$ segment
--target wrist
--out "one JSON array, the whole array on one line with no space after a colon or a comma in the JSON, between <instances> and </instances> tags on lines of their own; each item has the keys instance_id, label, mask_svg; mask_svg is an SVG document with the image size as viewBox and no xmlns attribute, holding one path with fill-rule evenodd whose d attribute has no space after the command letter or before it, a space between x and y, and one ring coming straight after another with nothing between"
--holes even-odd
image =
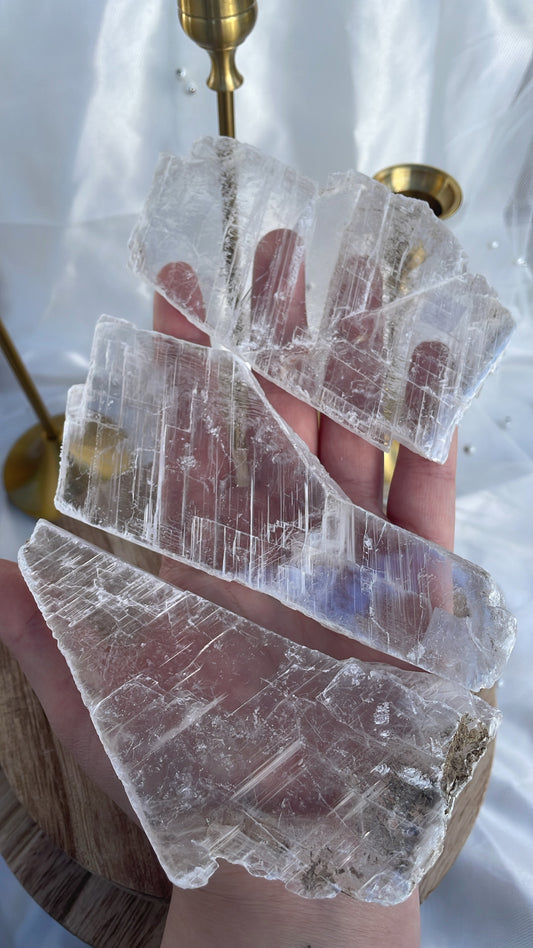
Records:
<instances>
[{"instance_id":1,"label":"wrist","mask_svg":"<svg viewBox=\"0 0 533 948\"><path fill-rule=\"evenodd\" d=\"M416 948L420 942L418 892L400 905L389 907L360 902L342 895L332 899L305 899L291 893L280 883L251 876L241 867L223 863L206 886L200 889L184 890L174 887L161 948L247 948L253 943L254 948L316 948L406 948Z\"/></svg>"}]
</instances>

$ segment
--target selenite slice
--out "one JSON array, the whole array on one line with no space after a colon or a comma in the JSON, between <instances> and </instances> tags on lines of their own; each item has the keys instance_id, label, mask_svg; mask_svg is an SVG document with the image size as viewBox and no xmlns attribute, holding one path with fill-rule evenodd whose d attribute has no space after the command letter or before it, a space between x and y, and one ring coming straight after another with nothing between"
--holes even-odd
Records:
<instances>
[{"instance_id":1,"label":"selenite slice","mask_svg":"<svg viewBox=\"0 0 533 948\"><path fill-rule=\"evenodd\" d=\"M393 438L438 463L446 459L454 431L466 408L503 351L515 324L483 277L468 272L465 254L453 235L424 202L393 194L380 183L357 172L331 175L324 189L253 147L228 139L205 139L195 144L190 157L161 156L148 200L130 240L130 265L217 344L238 353L252 368L382 449L388 449ZM305 287L306 315L296 301Z\"/></svg>"},{"instance_id":2,"label":"selenite slice","mask_svg":"<svg viewBox=\"0 0 533 948\"><path fill-rule=\"evenodd\" d=\"M222 859L241 864L253 874L283 881L289 890L306 897L331 897L341 891L366 901L391 904L404 900L438 857L454 800L497 730L500 714L478 698L434 676L348 660L342 662L287 640L120 561L42 520L18 557L23 574L68 663L103 745L170 881L185 888L204 885Z\"/></svg>"},{"instance_id":3,"label":"selenite slice","mask_svg":"<svg viewBox=\"0 0 533 948\"><path fill-rule=\"evenodd\" d=\"M248 367L226 351L205 348L135 327L125 321L102 317L97 324L87 382L69 392L56 506L62 512L228 580L234 580L267 594L339 632L475 690L492 685L504 666L514 642L515 623L491 577L482 569L352 504L304 444L274 411Z\"/></svg>"}]
</instances>

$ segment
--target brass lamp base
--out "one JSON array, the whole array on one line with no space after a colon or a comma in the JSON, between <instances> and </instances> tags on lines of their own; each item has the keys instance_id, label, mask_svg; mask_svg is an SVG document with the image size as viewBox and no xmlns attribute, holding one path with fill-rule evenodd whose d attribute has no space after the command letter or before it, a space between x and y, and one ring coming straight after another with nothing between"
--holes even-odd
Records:
<instances>
[{"instance_id":1,"label":"brass lamp base","mask_svg":"<svg viewBox=\"0 0 533 948\"><path fill-rule=\"evenodd\" d=\"M395 193L400 193L405 196L419 199L427 202L437 217L444 219L451 217L458 209L462 202L462 191L457 181L450 175L442 170L428 165L408 163L390 166L377 172L373 177Z\"/></svg>"},{"instance_id":2,"label":"brass lamp base","mask_svg":"<svg viewBox=\"0 0 533 948\"><path fill-rule=\"evenodd\" d=\"M44 518L51 521L57 520L59 515L54 505L54 498L58 481L60 448L64 419L64 413L52 417L51 421L56 432L56 439L46 434L41 424L37 424L24 433L16 442L9 453L4 466L4 483L10 501L23 512L35 518Z\"/></svg>"}]
</instances>

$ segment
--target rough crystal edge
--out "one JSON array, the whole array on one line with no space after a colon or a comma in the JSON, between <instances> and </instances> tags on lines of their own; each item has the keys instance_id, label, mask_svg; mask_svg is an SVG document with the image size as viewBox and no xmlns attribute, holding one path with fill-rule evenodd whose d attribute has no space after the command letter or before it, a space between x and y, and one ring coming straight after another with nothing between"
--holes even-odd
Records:
<instances>
[{"instance_id":1,"label":"rough crystal edge","mask_svg":"<svg viewBox=\"0 0 533 948\"><path fill-rule=\"evenodd\" d=\"M237 845L235 860L257 875L280 879L290 891L308 898L333 897L341 892L361 900L390 905L406 900L438 857L442 848L446 827L456 798L473 774L489 742L493 739L501 721L501 714L479 698L434 676L379 665L369 666L354 659L339 661L302 646L295 646L282 638L219 607L210 607L231 624L251 631L255 640L270 643L285 642L293 661L309 659L314 678L317 664L339 669L317 696L318 702L335 716L331 734L345 726L353 716L353 695L366 677L409 695L414 702L430 702L437 719L443 718L445 707L453 709L457 724L452 730L442 721L447 736L441 750L430 740L432 758L438 762L430 780L414 766L412 776L408 764L399 768L396 779L413 788L413 813L419 813L421 820L427 810L426 840L427 852L412 859L412 874L406 879L406 861L401 857L398 868L374 867L365 882L356 882L360 871L345 858L344 868L333 870L335 853L329 844L336 841L328 830L321 851L296 855L296 863L290 865L290 877L285 879L271 864L266 872L260 863L266 855L265 842L253 817L242 816L250 825L239 829L241 841L258 848L250 866ZM49 550L51 538L62 538L74 548L89 551L95 575L101 580L107 566L120 568L122 577L129 575L132 589L150 584L159 589L168 588L171 599L176 600L179 590L93 546L44 521L39 521L32 537L19 552L20 568L69 665L106 752L112 747L102 723L106 715L106 698L90 701L83 679L79 676L72 650L61 640L61 629L54 628L54 610L50 608L30 558L40 543ZM201 887L216 870L220 858L228 859L228 852L215 849L204 868L191 866L176 873L176 859L164 849L168 846L166 825L158 828L158 818L149 819L149 810L132 787L130 771L120 760L112 759L112 763L163 867L174 884L187 888ZM276 824L283 818L274 812L274 823L266 815L266 844L277 848L280 862L285 845L276 844ZM101 609L103 600L98 582L88 584L88 602ZM315 813L310 822L309 817L296 817L296 830L313 833L318 820ZM420 829L409 821L405 826L407 852L410 845L416 846ZM395 808L391 811L384 810L381 821L391 820L390 830L404 819ZM59 619L73 633L67 603L60 608ZM437 784L439 788L438 823L432 822L431 815ZM220 831L221 827L209 827L209 819L205 843L209 849L209 837ZM349 834L349 815L340 816L343 833ZM200 853L205 844L197 839L192 845L192 853ZM378 704L374 717L376 732L381 723L376 717L383 705ZM203 600L189 593L182 593L197 605ZM129 680L132 685L143 678L142 671ZM415 754L412 742L406 738L404 746ZM292 752L290 746L280 757L290 759ZM184 841L180 832L174 843L178 846ZM111 705L120 689L115 689L110 697ZM115 718L115 734L121 727L120 721ZM81 618L90 620L90 609ZM386 761L379 773L387 773ZM66 586L71 571L66 567ZM57 556L54 550L53 562L57 567ZM373 806L371 794L367 805Z\"/></svg>"},{"instance_id":2,"label":"rough crystal edge","mask_svg":"<svg viewBox=\"0 0 533 948\"><path fill-rule=\"evenodd\" d=\"M492 686L502 672L514 645L517 623L506 607L502 593L486 571L431 543L353 505L303 442L273 409L253 375L241 360L237 360L240 377L246 378L252 390L292 447L309 476L319 479L335 511L339 505L353 511L354 515L378 522L388 531L403 538L447 563L479 578L475 602L471 591L457 616L434 608L432 619L420 641L398 646L391 645L389 635L382 641L375 637L380 627L373 620L369 632L365 631L355 613L351 613L353 628L342 623L338 617L332 617L325 606L317 611L303 602L292 587L290 577L266 587L255 585L241 572L225 574L204 560L192 557L191 553L181 555L164 542L154 518L160 507L157 489L149 504L153 509L151 519L147 508L140 529L130 517L130 526L119 525L109 520L98 520L95 513L86 510L86 501L75 503L66 500L70 442L74 440L79 413L83 416L86 386L75 386L69 393L59 480L55 503L59 511L89 524L99 526L117 537L122 537L179 561L190 563L213 575L229 580L235 580L273 595L287 605L343 634L440 676L460 680L463 685L475 691ZM482 637L475 666L467 648L460 649L456 663L434 662L435 643L444 636L449 643L461 641L461 635L466 636L465 646L478 635ZM95 345L99 333L130 330L136 336L164 339L169 346L196 349L192 344L156 333L137 329L126 321L104 316L98 322L95 334ZM233 359L232 353L199 347L211 359ZM150 476L153 491L157 481L157 462ZM311 533L306 542L310 545L306 555L313 555ZM323 516L322 532L327 525ZM341 543L337 532L337 546ZM290 564L298 568L298 562Z\"/></svg>"},{"instance_id":3,"label":"rough crystal edge","mask_svg":"<svg viewBox=\"0 0 533 948\"><path fill-rule=\"evenodd\" d=\"M167 155L161 157L147 201L130 239L130 267L210 336L214 344L226 346L243 358L256 370L293 394L310 402L318 410L387 452L395 439L421 455L440 463L446 460L455 429L486 378L499 362L515 324L510 314L498 301L494 291L481 276L466 272L466 256L455 237L424 203L391 193L384 185L357 172L330 175L326 186L321 192L314 183L251 146L225 140L222 157L220 140L204 139L194 144L191 159L180 159ZM214 249L200 257L196 250L183 253L187 238L176 255L193 266L200 265L200 286L212 286L205 300L208 318L200 320L195 306L160 279L160 269L172 260L160 260L156 271L150 262L151 252L148 248L156 220L151 219L151 206L177 168L199 166L206 157L220 162L220 176L235 174L237 180L247 160L266 162L270 175L275 168L279 178L288 174L302 194L290 211L293 217L279 222L279 226L293 228L308 249L320 201L334 190L357 192L370 189L385 208L389 205L412 216L416 213L425 224L430 253L447 245L446 258L453 261L451 273L439 288L442 295L455 283L464 285L463 294L470 297L470 337L474 333L474 342L467 341L462 330L455 341L464 362L465 351L483 351L477 336L481 325L491 328L492 341L482 363L469 367L474 373L472 381L459 375L454 384L454 407L443 410L442 403L432 429L421 426L420 417L407 408L407 363L402 370L405 376L399 387L398 369L389 365L381 388L397 392L383 402L354 405L346 398L324 388L314 390L316 380L321 374L320 364L324 356L325 309L321 321L320 344L310 351L314 362L308 366L307 379L302 373L297 379L291 371L291 346L277 348L277 360L271 361L272 339L257 347L242 329L250 322L243 309L229 302L225 289L226 267L221 234L218 260ZM248 300L251 266L248 234L240 231L239 265L245 269L241 297ZM439 393L426 380L417 397L439 399ZM260 236L260 209L256 209L253 222L254 239ZM383 313L398 303L404 306L408 296L384 303ZM171 234L173 224L166 215L162 225L165 236ZM352 221L345 220L345 234L354 229ZM240 279L232 268L231 278L238 287ZM429 296L436 287L430 284L423 289ZM485 321L480 319L480 310L487 310ZM215 325L210 323L210 314L216 313ZM232 331L237 324L239 328L238 338ZM282 367L286 357L289 369ZM330 279L333 286L334 263ZM412 326L409 331L417 339ZM402 324L408 325L404 314ZM435 379L437 390L441 383Z\"/></svg>"}]
</instances>

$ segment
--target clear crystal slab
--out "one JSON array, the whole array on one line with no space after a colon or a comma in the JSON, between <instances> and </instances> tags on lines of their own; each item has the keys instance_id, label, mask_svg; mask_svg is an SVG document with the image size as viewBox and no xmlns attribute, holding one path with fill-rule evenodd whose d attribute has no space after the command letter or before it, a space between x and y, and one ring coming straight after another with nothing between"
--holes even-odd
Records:
<instances>
[{"instance_id":1,"label":"clear crystal slab","mask_svg":"<svg viewBox=\"0 0 533 948\"><path fill-rule=\"evenodd\" d=\"M385 450L394 438L419 454L443 463L448 454L452 435L465 409L500 356L513 329L513 321L483 277L468 272L466 258L456 239L425 203L395 195L379 183L357 172L332 175L324 189L250 146L227 139L204 139L196 144L189 159L163 155L157 167L151 192L130 241L130 265L218 344L238 353L250 366L323 413ZM254 261L256 245L271 231L293 231L291 262L279 246L270 269ZM306 279L306 320L292 302L301 291L304 260ZM179 261L196 272L199 282L178 275L167 266Z\"/></svg>"},{"instance_id":2,"label":"clear crystal slab","mask_svg":"<svg viewBox=\"0 0 533 948\"><path fill-rule=\"evenodd\" d=\"M391 904L404 900L438 857L453 803L497 729L500 713L469 693L433 676L348 660L342 662L288 640L129 565L42 520L18 557L22 572L69 665L100 738L165 871L173 883L183 887L204 886L220 859L244 865L253 874L283 881L289 890L306 897L331 897L341 891L362 900Z\"/></svg>"},{"instance_id":3,"label":"clear crystal slab","mask_svg":"<svg viewBox=\"0 0 533 948\"><path fill-rule=\"evenodd\" d=\"M103 316L97 323L87 382L69 392L56 506L59 511L228 580L236 580L314 618L331 629L475 690L492 685L502 670L514 643L515 623L491 577L482 569L352 504L303 443L273 410L248 367L225 350L202 348L161 334L140 330L125 321Z\"/></svg>"}]
</instances>

